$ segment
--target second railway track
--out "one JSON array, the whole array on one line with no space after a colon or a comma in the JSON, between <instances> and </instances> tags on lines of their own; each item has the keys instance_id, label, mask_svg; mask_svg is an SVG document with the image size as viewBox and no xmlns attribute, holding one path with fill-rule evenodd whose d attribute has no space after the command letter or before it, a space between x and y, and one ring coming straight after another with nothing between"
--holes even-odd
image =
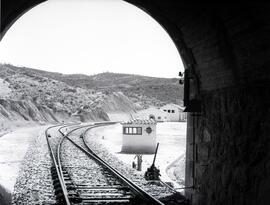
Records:
<instances>
[{"instance_id":1,"label":"second railway track","mask_svg":"<svg viewBox=\"0 0 270 205\"><path fill-rule=\"evenodd\" d=\"M98 123L94 124L81 126L82 125L70 125L62 126L59 130L62 136L54 137L49 134L48 130L46 130L46 135L48 144L53 162L52 171L52 176L54 180L56 198L57 198L59 204L139 204L164 204L156 199L136 185L112 167L90 149L85 142L85 136L86 132L93 128L110 124L111 123ZM83 131L83 134L77 134L77 130ZM74 127L72 128L67 131L67 127Z\"/></svg>"}]
</instances>

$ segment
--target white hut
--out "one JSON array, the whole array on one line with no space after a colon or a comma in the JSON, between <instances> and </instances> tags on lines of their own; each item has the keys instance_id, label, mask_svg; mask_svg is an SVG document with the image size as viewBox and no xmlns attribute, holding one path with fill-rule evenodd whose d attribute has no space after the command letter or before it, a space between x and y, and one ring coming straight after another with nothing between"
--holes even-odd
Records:
<instances>
[{"instance_id":1,"label":"white hut","mask_svg":"<svg viewBox=\"0 0 270 205\"><path fill-rule=\"evenodd\" d=\"M132 116L135 120L136 118L143 119L152 119L157 121L158 122L163 122L168 120L168 113L164 111L154 107L150 107L150 108L139 111L137 113L133 114L132 115Z\"/></svg>"},{"instance_id":2,"label":"white hut","mask_svg":"<svg viewBox=\"0 0 270 205\"><path fill-rule=\"evenodd\" d=\"M185 121L187 120L187 116L185 112L183 112L184 110L184 108L178 105L174 104L168 104L164 106L160 108L160 109L168 114L168 121L178 122L179 121Z\"/></svg>"},{"instance_id":3,"label":"white hut","mask_svg":"<svg viewBox=\"0 0 270 205\"><path fill-rule=\"evenodd\" d=\"M156 121L152 119L148 120L143 120L135 119L137 120L133 120L123 123L122 124L123 128L122 149L121 153L140 154L152 154L155 152L156 144Z\"/></svg>"}]
</instances>

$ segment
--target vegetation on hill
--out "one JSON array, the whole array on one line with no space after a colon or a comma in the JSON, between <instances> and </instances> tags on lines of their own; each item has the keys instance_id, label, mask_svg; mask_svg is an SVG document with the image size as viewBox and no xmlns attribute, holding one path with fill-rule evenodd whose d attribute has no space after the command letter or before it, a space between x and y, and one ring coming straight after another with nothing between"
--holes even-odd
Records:
<instances>
[{"instance_id":1,"label":"vegetation on hill","mask_svg":"<svg viewBox=\"0 0 270 205\"><path fill-rule=\"evenodd\" d=\"M176 78L158 78L138 75L126 74L113 73L107 72L89 76L81 74L70 74L70 75L27 68L19 67L8 65L12 70L17 71L30 73L39 75L59 81L63 82L71 86L78 87L86 89L92 89L96 91L103 91L107 93L115 92L119 91L123 93L128 97L135 103L145 108L150 105L157 106L161 106L168 103L182 104L183 94L183 86L178 83L180 81Z\"/></svg>"}]
</instances>

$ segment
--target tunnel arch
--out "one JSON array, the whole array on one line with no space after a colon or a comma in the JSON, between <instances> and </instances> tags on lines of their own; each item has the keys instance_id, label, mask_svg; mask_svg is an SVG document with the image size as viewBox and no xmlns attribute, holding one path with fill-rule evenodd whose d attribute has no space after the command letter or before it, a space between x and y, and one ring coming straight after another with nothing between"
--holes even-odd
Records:
<instances>
[{"instance_id":1,"label":"tunnel arch","mask_svg":"<svg viewBox=\"0 0 270 205\"><path fill-rule=\"evenodd\" d=\"M0 42L10 27L22 16L30 10L36 6L48 0L31 0L27 2L21 1L17 1L15 4L15 1L13 0L11 1L2 1L1 4L2 9L1 18L1 29ZM13 8L14 5L16 5L16 9Z\"/></svg>"},{"instance_id":2,"label":"tunnel arch","mask_svg":"<svg viewBox=\"0 0 270 205\"><path fill-rule=\"evenodd\" d=\"M234 3L198 4L175 1L169 2L162 1L126 0L130 3L144 10L156 19L167 31L177 46L185 67L189 71L198 79L195 91L201 101L201 113L189 117L190 131L188 138L191 145L187 145L187 163L186 168L191 174L186 176L187 186L192 186L192 190L188 195L193 204L268 204L270 200L269 192L270 188L270 173L268 168L270 164L269 158L270 154L269 147L270 143L268 126L270 121L269 112L270 66L270 50L269 29L270 7L269 3L250 3L240 4ZM1 27L1 35L11 24L22 12L19 8L28 8L34 5L35 0L30 1L22 0L15 6L14 1L3 1L3 8L5 12L5 5L14 3L9 8L12 12L3 13L9 21L5 20Z\"/></svg>"}]
</instances>

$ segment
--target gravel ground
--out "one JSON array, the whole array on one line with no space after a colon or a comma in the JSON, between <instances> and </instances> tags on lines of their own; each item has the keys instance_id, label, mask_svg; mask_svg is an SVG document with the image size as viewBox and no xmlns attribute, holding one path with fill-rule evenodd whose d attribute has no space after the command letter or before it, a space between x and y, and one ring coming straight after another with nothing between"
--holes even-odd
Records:
<instances>
[{"instance_id":1,"label":"gravel ground","mask_svg":"<svg viewBox=\"0 0 270 205\"><path fill-rule=\"evenodd\" d=\"M61 158L64 169L68 172L74 184L81 187L95 186L99 187L100 186L112 186L117 187L122 186L121 182L114 177L107 171L101 166L91 159L84 153L76 147L68 140L64 140L62 145L62 149ZM120 198L120 196L127 197L132 197L129 193L127 194L125 190L112 190L98 191L86 189L77 189L77 193L82 197L88 195L88 197L92 196L101 194L105 197L106 196L110 196L110 194L117 194ZM70 138L77 138L78 136L70 135Z\"/></svg>"},{"instance_id":2,"label":"gravel ground","mask_svg":"<svg viewBox=\"0 0 270 205\"><path fill-rule=\"evenodd\" d=\"M26 128L21 128L14 131L6 134L0 138L0 146L1 144L0 151L0 184L4 187L10 192L12 193L14 189L14 186L16 182L16 178L18 177L19 173L19 169L24 159L24 157L27 151L29 146L37 136L38 131L45 129L43 128L45 127L37 126L36 127Z\"/></svg>"},{"instance_id":3,"label":"gravel ground","mask_svg":"<svg viewBox=\"0 0 270 205\"><path fill-rule=\"evenodd\" d=\"M45 136L44 129L39 132L37 137L30 145L22 163L19 174L14 189L12 200L12 204L24 204L22 205L41 204L47 202L44 204L54 204L55 202L53 184L52 184L50 168L52 163L48 150L47 142Z\"/></svg>"},{"instance_id":4,"label":"gravel ground","mask_svg":"<svg viewBox=\"0 0 270 205\"><path fill-rule=\"evenodd\" d=\"M101 172L103 171L101 167L93 160L91 159L84 153L76 147L69 141L68 140L64 140L62 147L61 159L63 167L67 170L74 182L78 185L89 185L91 186L100 184L101 185L107 185L108 183L106 178Z\"/></svg>"}]
</instances>

